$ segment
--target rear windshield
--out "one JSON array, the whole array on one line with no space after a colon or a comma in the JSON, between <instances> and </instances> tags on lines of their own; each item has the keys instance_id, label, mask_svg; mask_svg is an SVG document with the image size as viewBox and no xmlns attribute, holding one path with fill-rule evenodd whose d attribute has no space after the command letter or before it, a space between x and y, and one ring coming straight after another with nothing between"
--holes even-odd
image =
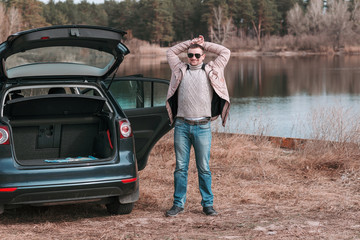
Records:
<instances>
[{"instance_id":1,"label":"rear windshield","mask_svg":"<svg viewBox=\"0 0 360 240\"><path fill-rule=\"evenodd\" d=\"M6 70L25 65L40 63L73 63L96 67L101 69L105 68L108 64L112 62L114 58L114 56L106 52L103 52L98 50L80 47L64 46L59 47L47 47L34 49L12 55L6 59L5 66Z\"/></svg>"}]
</instances>

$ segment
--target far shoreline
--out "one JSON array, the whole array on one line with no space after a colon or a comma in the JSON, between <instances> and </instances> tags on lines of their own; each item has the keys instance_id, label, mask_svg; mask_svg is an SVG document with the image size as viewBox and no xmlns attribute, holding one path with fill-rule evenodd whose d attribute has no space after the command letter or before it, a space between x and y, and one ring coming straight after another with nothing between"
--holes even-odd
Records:
<instances>
[{"instance_id":1,"label":"far shoreline","mask_svg":"<svg viewBox=\"0 0 360 240\"><path fill-rule=\"evenodd\" d=\"M356 51L326 51L328 52L322 51L317 52L315 51L308 51L304 50L298 51L287 50L279 51L270 51L248 50L233 50L230 48L232 57L287 57L310 56L349 56L360 55L360 51L354 50ZM166 52L169 47L160 47L155 45L147 46L131 46L131 42L128 46L130 50L130 54L127 56L134 57L147 57L151 58L166 57Z\"/></svg>"}]
</instances>

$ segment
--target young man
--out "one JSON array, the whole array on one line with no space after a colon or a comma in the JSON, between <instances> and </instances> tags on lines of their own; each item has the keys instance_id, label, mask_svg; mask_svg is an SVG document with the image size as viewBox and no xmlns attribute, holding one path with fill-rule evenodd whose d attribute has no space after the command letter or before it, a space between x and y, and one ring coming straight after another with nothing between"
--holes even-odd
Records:
<instances>
[{"instance_id":1,"label":"young man","mask_svg":"<svg viewBox=\"0 0 360 240\"><path fill-rule=\"evenodd\" d=\"M221 115L223 126L225 125L230 105L229 95L224 77L224 69L230 58L230 50L220 45L213 43L205 42L203 36L177 44L167 51L167 57L172 73L170 84L168 91L166 105L171 124L175 123L174 139L174 143L176 158L176 168L174 174L174 199L172 208L166 212L165 216L175 216L184 210L186 198L188 169L191 145L193 145L195 153L198 175L199 187L202 198L201 204L206 215L218 215L213 206L213 194L211 188L211 174L209 164L210 157L211 139L212 138L210 122ZM204 65L205 51L218 55L215 60ZM185 63L180 60L179 55L187 50L187 55L188 63Z\"/></svg>"}]
</instances>

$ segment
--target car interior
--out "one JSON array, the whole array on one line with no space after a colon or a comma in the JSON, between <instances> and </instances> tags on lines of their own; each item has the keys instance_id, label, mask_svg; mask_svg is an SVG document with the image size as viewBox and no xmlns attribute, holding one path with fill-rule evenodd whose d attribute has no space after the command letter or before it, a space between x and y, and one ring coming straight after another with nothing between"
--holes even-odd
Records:
<instances>
[{"instance_id":1,"label":"car interior","mask_svg":"<svg viewBox=\"0 0 360 240\"><path fill-rule=\"evenodd\" d=\"M67 88L67 92L64 87L40 88L10 91L8 95L11 99L7 101L2 110L2 114L7 118L12 128L16 159L23 165L33 165L56 164L70 162L75 162L76 158L84 161L103 160L109 158L112 153L112 138L114 130L114 126L111 112L106 104L106 98L99 96L95 96L80 94L71 94L80 92L73 88Z\"/></svg>"}]
</instances>

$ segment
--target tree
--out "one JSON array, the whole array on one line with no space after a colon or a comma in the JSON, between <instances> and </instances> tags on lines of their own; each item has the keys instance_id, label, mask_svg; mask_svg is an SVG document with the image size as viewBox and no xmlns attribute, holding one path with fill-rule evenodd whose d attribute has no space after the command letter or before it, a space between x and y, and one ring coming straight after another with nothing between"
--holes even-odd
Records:
<instances>
[{"instance_id":1,"label":"tree","mask_svg":"<svg viewBox=\"0 0 360 240\"><path fill-rule=\"evenodd\" d=\"M323 6L323 0L311 0L310 2L306 2L306 6L305 11L301 4L297 3L288 13L287 17L288 27L288 31L292 34L299 36L305 34L312 35L316 35L322 33L324 29L325 23L325 12Z\"/></svg>"},{"instance_id":2,"label":"tree","mask_svg":"<svg viewBox=\"0 0 360 240\"><path fill-rule=\"evenodd\" d=\"M108 17L108 26L126 31L128 32L127 38L132 38L132 32L136 31L137 26L142 20L143 16L139 13L139 7L140 3L135 0L126 0L119 2L112 0L106 0L103 5L103 7Z\"/></svg>"},{"instance_id":3,"label":"tree","mask_svg":"<svg viewBox=\"0 0 360 240\"><path fill-rule=\"evenodd\" d=\"M171 0L161 0L157 1L155 0L153 6L155 7L154 11L155 15L154 21L151 24L153 31L151 36L152 40L153 41L157 43L165 42L169 42L173 40L174 30L173 32L172 23L172 14L173 13L168 10L172 9L171 4Z\"/></svg>"},{"instance_id":4,"label":"tree","mask_svg":"<svg viewBox=\"0 0 360 240\"><path fill-rule=\"evenodd\" d=\"M351 0L350 3L349 9L350 13L350 20L352 23L352 30L357 33L360 33L360 0Z\"/></svg>"},{"instance_id":5,"label":"tree","mask_svg":"<svg viewBox=\"0 0 360 240\"><path fill-rule=\"evenodd\" d=\"M287 14L289 10L293 8L296 3L297 5L299 1L302 2L304 2L301 0L274 0L275 5L276 3L277 9L281 17L281 21L280 24L281 28L280 30L280 34L283 35L287 33Z\"/></svg>"},{"instance_id":6,"label":"tree","mask_svg":"<svg viewBox=\"0 0 360 240\"><path fill-rule=\"evenodd\" d=\"M8 3L8 7L14 7L19 10L20 13L23 19L23 27L28 29L46 26L49 25L43 16L43 5L44 4L39 1L35 0L9 0Z\"/></svg>"},{"instance_id":7,"label":"tree","mask_svg":"<svg viewBox=\"0 0 360 240\"><path fill-rule=\"evenodd\" d=\"M10 7L7 11L7 29L5 37L6 36L18 32L21 30L23 24L22 19L22 15L21 17L19 10L14 7Z\"/></svg>"},{"instance_id":8,"label":"tree","mask_svg":"<svg viewBox=\"0 0 360 240\"><path fill-rule=\"evenodd\" d=\"M312 35L318 34L323 30L325 21L324 16L323 0L311 0L308 6L307 7L305 17L305 24L309 30L307 30L310 34L314 34Z\"/></svg>"},{"instance_id":9,"label":"tree","mask_svg":"<svg viewBox=\"0 0 360 240\"><path fill-rule=\"evenodd\" d=\"M136 15L137 21L133 28L133 32L134 36L147 41L154 43L158 43L169 42L173 40L174 32L172 26L172 14L170 10L172 9L171 0L140 0L137 5Z\"/></svg>"},{"instance_id":10,"label":"tree","mask_svg":"<svg viewBox=\"0 0 360 240\"><path fill-rule=\"evenodd\" d=\"M231 36L233 27L232 20L231 18L229 19L223 16L223 11L222 7L218 6L217 8L213 7L213 17L212 26L210 26L210 36L212 41L223 45L226 40Z\"/></svg>"},{"instance_id":11,"label":"tree","mask_svg":"<svg viewBox=\"0 0 360 240\"><path fill-rule=\"evenodd\" d=\"M107 25L108 21L106 12L105 11L102 6L103 5L97 5L93 3L90 3L85 0L83 0L78 4L76 5L76 9L78 17L76 24L100 25Z\"/></svg>"},{"instance_id":12,"label":"tree","mask_svg":"<svg viewBox=\"0 0 360 240\"><path fill-rule=\"evenodd\" d=\"M43 15L47 23L48 23L51 25L64 25L69 23L69 21L65 13L58 9L57 5L54 0L50 0L47 5L44 6L43 11Z\"/></svg>"},{"instance_id":13,"label":"tree","mask_svg":"<svg viewBox=\"0 0 360 240\"><path fill-rule=\"evenodd\" d=\"M254 11L254 16L251 21L252 25L257 37L257 41L259 46L261 47L261 37L263 33L269 34L274 32L278 28L280 15L273 1L269 0L252 0L252 4Z\"/></svg>"},{"instance_id":14,"label":"tree","mask_svg":"<svg viewBox=\"0 0 360 240\"><path fill-rule=\"evenodd\" d=\"M79 23L79 15L77 10L77 6L74 2L73 0L67 0L65 1L58 1L56 4L56 9L60 12L65 16L67 20L67 24L75 24Z\"/></svg>"},{"instance_id":15,"label":"tree","mask_svg":"<svg viewBox=\"0 0 360 240\"><path fill-rule=\"evenodd\" d=\"M6 27L7 21L6 12L6 8L4 4L2 3L0 3L0 21L2 24L0 26L0 41L2 42L6 40L7 32Z\"/></svg>"},{"instance_id":16,"label":"tree","mask_svg":"<svg viewBox=\"0 0 360 240\"><path fill-rule=\"evenodd\" d=\"M308 27L306 26L304 12L303 10L298 3L288 12L287 16L288 32L297 36L299 36L303 34L307 34L308 32Z\"/></svg>"},{"instance_id":17,"label":"tree","mask_svg":"<svg viewBox=\"0 0 360 240\"><path fill-rule=\"evenodd\" d=\"M2 42L6 40L7 36L8 36L21 30L22 26L22 19L19 10L12 6L11 6L7 8L5 4L0 2L0 20L2 24L0 26L0 42Z\"/></svg>"},{"instance_id":18,"label":"tree","mask_svg":"<svg viewBox=\"0 0 360 240\"><path fill-rule=\"evenodd\" d=\"M233 20L233 23L236 28L237 32L236 35L238 36L242 34L242 32L247 33L249 28L252 27L252 20L254 16L254 10L250 0L233 0L232 4L230 7L230 13Z\"/></svg>"},{"instance_id":19,"label":"tree","mask_svg":"<svg viewBox=\"0 0 360 240\"><path fill-rule=\"evenodd\" d=\"M344 0L330 0L328 4L328 11L326 12L325 19L326 32L329 38L333 40L333 46L335 50L337 50L342 47L344 43L344 39L345 35L350 36L352 33L352 23L350 20L351 13L348 11L349 7L348 2Z\"/></svg>"},{"instance_id":20,"label":"tree","mask_svg":"<svg viewBox=\"0 0 360 240\"><path fill-rule=\"evenodd\" d=\"M229 5L233 5L233 1L223 0L210 0L203 4L205 10L202 16L207 23L211 41L223 44L226 39L230 37L231 34L233 34L232 29L233 31L233 25L230 11L229 10Z\"/></svg>"},{"instance_id":21,"label":"tree","mask_svg":"<svg viewBox=\"0 0 360 240\"><path fill-rule=\"evenodd\" d=\"M325 13L323 6L323 0L311 0L307 5L305 13L300 4L297 3L288 13L287 19L288 23L288 31L292 34L299 36L303 34L314 35L323 33L326 21L325 17Z\"/></svg>"},{"instance_id":22,"label":"tree","mask_svg":"<svg viewBox=\"0 0 360 240\"><path fill-rule=\"evenodd\" d=\"M194 37L200 34L207 35L207 27L204 21L202 21L202 15L203 7L202 0L173 0L173 20L172 24L174 31L174 39L181 40L189 39Z\"/></svg>"}]
</instances>

